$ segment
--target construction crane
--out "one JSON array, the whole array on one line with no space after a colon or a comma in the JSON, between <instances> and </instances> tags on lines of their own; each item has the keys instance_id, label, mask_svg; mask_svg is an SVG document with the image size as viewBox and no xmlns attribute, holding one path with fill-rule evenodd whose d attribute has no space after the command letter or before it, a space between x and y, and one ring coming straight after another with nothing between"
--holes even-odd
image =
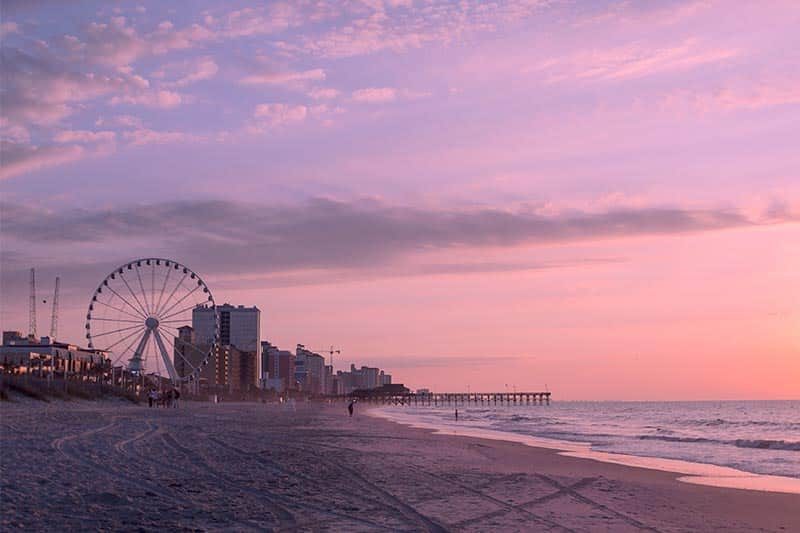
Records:
<instances>
[{"instance_id":1,"label":"construction crane","mask_svg":"<svg viewBox=\"0 0 800 533\"><path fill-rule=\"evenodd\" d=\"M330 366L333 366L333 357L334 353L341 354L341 350L335 348L332 344L329 348L323 349L314 349L310 351L317 353L325 353L329 354Z\"/></svg>"},{"instance_id":2,"label":"construction crane","mask_svg":"<svg viewBox=\"0 0 800 533\"><path fill-rule=\"evenodd\" d=\"M35 268L30 268L30 278L29 287L30 291L29 316L29 338L33 340L37 340L36 319L36 300L35 277Z\"/></svg>"},{"instance_id":3,"label":"construction crane","mask_svg":"<svg viewBox=\"0 0 800 533\"><path fill-rule=\"evenodd\" d=\"M52 312L51 319L50 336L51 342L56 340L58 325L58 305L59 299L60 277L57 276L55 279L55 286L53 299L52 304Z\"/></svg>"}]
</instances>

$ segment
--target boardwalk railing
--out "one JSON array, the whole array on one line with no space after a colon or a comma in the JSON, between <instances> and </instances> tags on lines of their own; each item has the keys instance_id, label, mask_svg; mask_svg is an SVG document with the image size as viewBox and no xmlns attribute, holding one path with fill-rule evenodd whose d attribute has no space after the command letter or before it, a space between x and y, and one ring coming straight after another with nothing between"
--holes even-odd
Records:
<instances>
[{"instance_id":1,"label":"boardwalk railing","mask_svg":"<svg viewBox=\"0 0 800 533\"><path fill-rule=\"evenodd\" d=\"M355 398L359 401L378 404L439 406L452 405L515 405L550 404L551 392L499 392L497 393L406 393L384 394L355 394L347 395L346 398Z\"/></svg>"}]
</instances>

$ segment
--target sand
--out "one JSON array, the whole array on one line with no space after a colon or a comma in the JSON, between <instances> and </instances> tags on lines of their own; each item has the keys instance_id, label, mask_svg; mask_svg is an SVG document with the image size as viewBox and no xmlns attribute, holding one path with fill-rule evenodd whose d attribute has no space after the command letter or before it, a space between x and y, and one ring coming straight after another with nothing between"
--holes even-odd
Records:
<instances>
[{"instance_id":1,"label":"sand","mask_svg":"<svg viewBox=\"0 0 800 533\"><path fill-rule=\"evenodd\" d=\"M153 409L121 403L59 402L45 404L1 404L0 466L3 531L101 530L314 531L686 531L800 531L800 496L796 495L710 487L677 482L675 474L562 456L553 451L507 442L439 435L367 416L359 409L351 420L343 406L298 405L296 409L260 404L184 404L178 409Z\"/></svg>"}]
</instances>

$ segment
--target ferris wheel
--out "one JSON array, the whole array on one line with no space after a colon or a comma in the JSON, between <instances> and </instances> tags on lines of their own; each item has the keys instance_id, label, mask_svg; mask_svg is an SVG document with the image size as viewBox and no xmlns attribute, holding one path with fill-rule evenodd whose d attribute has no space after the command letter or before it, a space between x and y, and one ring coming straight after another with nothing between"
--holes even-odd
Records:
<instances>
[{"instance_id":1,"label":"ferris wheel","mask_svg":"<svg viewBox=\"0 0 800 533\"><path fill-rule=\"evenodd\" d=\"M138 375L152 375L169 378L174 384L197 380L219 341L219 319L212 293L202 279L189 268L175 261L159 258L143 258L123 264L107 275L94 292L87 311L85 328L89 347L110 352L113 365L125 364L129 371Z\"/></svg>"}]
</instances>

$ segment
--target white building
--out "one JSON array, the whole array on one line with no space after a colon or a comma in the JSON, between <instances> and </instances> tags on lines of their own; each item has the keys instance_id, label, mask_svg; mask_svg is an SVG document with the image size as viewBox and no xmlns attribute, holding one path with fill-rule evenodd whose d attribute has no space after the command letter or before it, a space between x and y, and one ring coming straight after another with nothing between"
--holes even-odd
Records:
<instances>
[{"instance_id":1,"label":"white building","mask_svg":"<svg viewBox=\"0 0 800 533\"><path fill-rule=\"evenodd\" d=\"M220 330L219 344L237 347L240 352L252 353L257 367L253 373L256 387L265 370L261 368L260 323L260 310L256 307L234 306L227 303L216 308L219 316ZM214 334L214 317L210 308L203 306L197 306L193 311L192 325L194 329L195 342L201 344L213 342Z\"/></svg>"}]
</instances>

